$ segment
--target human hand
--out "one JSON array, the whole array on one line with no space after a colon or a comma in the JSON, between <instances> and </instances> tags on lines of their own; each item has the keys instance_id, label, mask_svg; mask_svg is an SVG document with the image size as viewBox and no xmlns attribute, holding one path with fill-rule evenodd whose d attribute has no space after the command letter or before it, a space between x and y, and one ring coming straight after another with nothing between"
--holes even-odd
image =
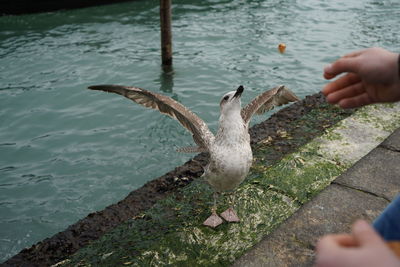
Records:
<instances>
[{"instance_id":1,"label":"human hand","mask_svg":"<svg viewBox=\"0 0 400 267\"><path fill-rule=\"evenodd\" d=\"M328 83L322 90L328 102L333 104L337 104L343 108L353 108L363 106L369 104L381 102L392 102L400 100L400 84L398 54L390 52L381 48L370 48L348 54L324 68L324 78L331 79L342 73L347 73L333 82Z\"/></svg>"},{"instance_id":2,"label":"human hand","mask_svg":"<svg viewBox=\"0 0 400 267\"><path fill-rule=\"evenodd\" d=\"M366 221L360 220L353 224L351 235L346 234L330 235L326 235L318 242L317 247L316 266L319 267L370 267L374 267L378 266L383 267L400 267L400 261L370 225Z\"/></svg>"}]
</instances>

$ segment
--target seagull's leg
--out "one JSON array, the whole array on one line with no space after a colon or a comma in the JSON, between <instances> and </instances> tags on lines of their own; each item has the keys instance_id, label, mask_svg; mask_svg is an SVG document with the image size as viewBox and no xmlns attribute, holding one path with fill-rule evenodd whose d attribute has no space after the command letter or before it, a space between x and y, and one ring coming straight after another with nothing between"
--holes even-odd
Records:
<instances>
[{"instance_id":1,"label":"seagull's leg","mask_svg":"<svg viewBox=\"0 0 400 267\"><path fill-rule=\"evenodd\" d=\"M208 217L203 223L203 225L208 226L214 228L221 224L223 222L221 218L218 216L216 212L217 208L217 192L214 192L213 196L214 200L214 202L213 206L211 210L212 212L211 216Z\"/></svg>"},{"instance_id":2,"label":"seagull's leg","mask_svg":"<svg viewBox=\"0 0 400 267\"><path fill-rule=\"evenodd\" d=\"M227 210L220 214L227 222L239 222L240 220L235 211L233 208L235 199L235 193L233 192L234 193L229 193L229 198L230 206Z\"/></svg>"}]
</instances>

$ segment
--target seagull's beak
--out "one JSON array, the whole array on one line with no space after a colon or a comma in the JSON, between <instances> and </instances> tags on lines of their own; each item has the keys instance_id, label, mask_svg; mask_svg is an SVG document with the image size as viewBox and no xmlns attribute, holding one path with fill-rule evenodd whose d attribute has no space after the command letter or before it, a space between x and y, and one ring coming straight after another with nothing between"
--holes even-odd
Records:
<instances>
[{"instance_id":1,"label":"seagull's beak","mask_svg":"<svg viewBox=\"0 0 400 267\"><path fill-rule=\"evenodd\" d=\"M240 97L244 90L244 88L241 84L236 91L236 92L233 97L234 98Z\"/></svg>"}]
</instances>

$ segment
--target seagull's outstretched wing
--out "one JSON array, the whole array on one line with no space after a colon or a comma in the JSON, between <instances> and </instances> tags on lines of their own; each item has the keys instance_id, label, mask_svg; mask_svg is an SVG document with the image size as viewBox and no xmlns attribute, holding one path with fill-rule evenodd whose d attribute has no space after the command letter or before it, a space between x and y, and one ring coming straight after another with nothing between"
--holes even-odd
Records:
<instances>
[{"instance_id":1,"label":"seagull's outstretched wing","mask_svg":"<svg viewBox=\"0 0 400 267\"><path fill-rule=\"evenodd\" d=\"M274 88L263 93L259 95L255 98L246 106L241 110L241 115L245 123L248 124L254 114L261 114L272 109L276 106L280 106L286 104L290 102L294 102L299 100L299 98L287 88L282 85Z\"/></svg>"},{"instance_id":2,"label":"seagull's outstretched wing","mask_svg":"<svg viewBox=\"0 0 400 267\"><path fill-rule=\"evenodd\" d=\"M128 98L137 103L146 107L158 110L162 113L167 115L177 120L188 130L193 134L193 139L199 147L199 151L208 151L210 146L214 139L214 136L205 123L205 122L183 105L169 97L148 91L140 88L115 85L96 85L92 86L89 86L88 89L105 91L119 94Z\"/></svg>"}]
</instances>

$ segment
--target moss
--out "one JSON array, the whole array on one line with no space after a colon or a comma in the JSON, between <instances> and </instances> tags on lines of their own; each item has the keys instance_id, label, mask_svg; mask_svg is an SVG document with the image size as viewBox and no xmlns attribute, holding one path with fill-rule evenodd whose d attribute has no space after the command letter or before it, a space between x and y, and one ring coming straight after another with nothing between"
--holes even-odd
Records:
<instances>
[{"instance_id":1,"label":"moss","mask_svg":"<svg viewBox=\"0 0 400 267\"><path fill-rule=\"evenodd\" d=\"M359 118L361 122L369 124L374 127L388 132L392 132L397 128L400 123L400 117L399 112L400 110L398 105L391 103L386 104L377 104L367 107L360 109L355 115Z\"/></svg>"},{"instance_id":2,"label":"moss","mask_svg":"<svg viewBox=\"0 0 400 267\"><path fill-rule=\"evenodd\" d=\"M235 206L242 221L237 224L231 224L225 223L216 229L212 229L202 226L201 222L209 215L209 208L211 192L208 187L200 183L195 183L182 190L179 196L175 195L159 203L145 214L143 218L130 221L118 227L88 247L80 250L65 266L75 266L80 264L84 266L121 266L125 264L136 266L164 266L168 265L181 266L193 265L198 266L225 266L231 263L246 250L256 243L295 211L299 206L278 193L264 189L251 183L246 183L236 193L237 200ZM220 203L218 212L222 211L229 206L225 197Z\"/></svg>"},{"instance_id":3,"label":"moss","mask_svg":"<svg viewBox=\"0 0 400 267\"><path fill-rule=\"evenodd\" d=\"M239 224L224 223L216 229L212 229L202 226L201 222L209 215L209 208L212 204L211 197L212 192L207 185L200 183L194 183L180 190L178 194L173 195L159 202L142 217L131 221L118 227L90 246L79 251L66 266L80 265L109 266L127 265L138 266L156 265L161 266L171 265L178 266L226 266L230 264L250 247L260 241L262 237L269 233L303 204L329 184L333 178L340 174L343 168L318 156L317 146L308 145L302 151L287 156L276 165L269 167L255 163L248 178L242 186L237 190L235 207L242 220ZM228 207L227 197L221 197L218 212L221 212Z\"/></svg>"},{"instance_id":4,"label":"moss","mask_svg":"<svg viewBox=\"0 0 400 267\"><path fill-rule=\"evenodd\" d=\"M344 138L342 136L339 132L331 131L333 130L328 130L326 135L326 140L332 141L336 140L340 140Z\"/></svg>"},{"instance_id":5,"label":"moss","mask_svg":"<svg viewBox=\"0 0 400 267\"><path fill-rule=\"evenodd\" d=\"M318 156L317 146L309 146L300 152L289 155L277 164L269 168L265 168L262 164L256 164L254 167L254 173L250 176L253 183L256 183L283 193L292 199L303 204L325 187L346 168L334 161L323 158Z\"/></svg>"},{"instance_id":6,"label":"moss","mask_svg":"<svg viewBox=\"0 0 400 267\"><path fill-rule=\"evenodd\" d=\"M290 152L293 152L300 147L316 137L332 131L328 129L354 112L351 110L344 110L335 106L324 103L306 113L294 122L293 122L296 126L289 130L285 131L278 131L276 136L273 138L270 136L254 145L253 146L253 154L256 159L256 162L264 164L263 168L271 165L275 163L277 158L279 159ZM333 134L329 137L331 140L340 139L340 134Z\"/></svg>"},{"instance_id":7,"label":"moss","mask_svg":"<svg viewBox=\"0 0 400 267\"><path fill-rule=\"evenodd\" d=\"M292 214L303 204L309 200L329 184L334 179L353 164L365 151L349 160L343 160L349 153L357 153L348 149L353 147L352 140L342 133L353 124L341 122L332 129L325 130L330 126L346 116L331 106L322 106L306 114L297 121L297 127L289 131L278 133L276 137L264 140L254 145L254 163L248 178L237 190L235 207L242 222L231 224L225 223L213 229L200 225L209 214L212 203L212 191L205 183L195 182L181 189L174 194L158 202L143 214L119 226L77 253L67 262L62 263L66 266L219 266L228 266L237 258L258 242ZM387 122L395 120L390 127L399 127L400 119L392 113L386 118L381 109L377 110L373 107L356 112L355 118L374 127L389 127ZM372 142L377 143L389 133L379 131L372 131ZM229 205L226 197L220 197L218 213L226 209ZM323 135L304 145L310 136L315 137L321 133L321 129L325 131ZM279 163L273 160L271 154L281 154ZM335 150L324 150L327 145L335 144ZM277 146L280 142L284 146ZM375 117L370 116L371 112Z\"/></svg>"}]
</instances>

